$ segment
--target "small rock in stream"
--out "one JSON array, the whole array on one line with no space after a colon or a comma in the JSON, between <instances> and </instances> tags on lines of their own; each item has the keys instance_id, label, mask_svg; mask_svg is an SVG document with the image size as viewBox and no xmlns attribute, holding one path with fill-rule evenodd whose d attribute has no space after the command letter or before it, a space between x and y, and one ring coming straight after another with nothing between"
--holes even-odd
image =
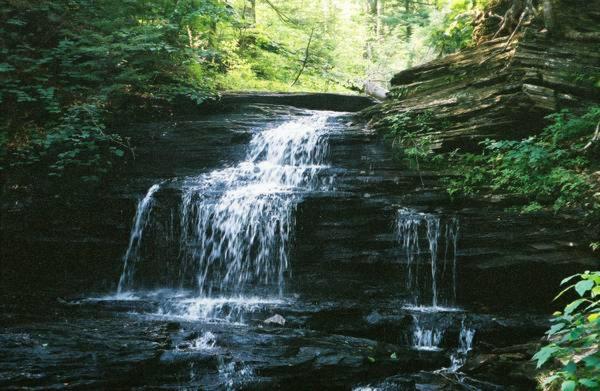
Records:
<instances>
[{"instance_id":1,"label":"small rock in stream","mask_svg":"<svg viewBox=\"0 0 600 391\"><path fill-rule=\"evenodd\" d=\"M274 324L278 325L283 326L285 325L286 321L284 317L278 314L275 314L275 315L269 318L264 321L265 324Z\"/></svg>"},{"instance_id":2,"label":"small rock in stream","mask_svg":"<svg viewBox=\"0 0 600 391\"><path fill-rule=\"evenodd\" d=\"M366 321L371 324L377 324L384 318L375 310L365 317Z\"/></svg>"}]
</instances>

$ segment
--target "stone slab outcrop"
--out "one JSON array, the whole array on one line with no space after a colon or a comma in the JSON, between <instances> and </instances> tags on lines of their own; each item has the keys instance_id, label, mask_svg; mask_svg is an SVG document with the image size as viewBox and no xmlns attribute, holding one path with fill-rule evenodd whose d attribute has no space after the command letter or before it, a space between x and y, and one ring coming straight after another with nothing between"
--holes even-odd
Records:
<instances>
[{"instance_id":1,"label":"stone slab outcrop","mask_svg":"<svg viewBox=\"0 0 600 391\"><path fill-rule=\"evenodd\" d=\"M436 147L444 150L463 149L477 149L479 142L487 138L504 139L520 139L543 128L545 124L544 116L563 108L581 108L600 100L600 89L597 85L600 74L600 42L575 40L551 35L528 27L509 42L507 36L488 41L477 46L398 73L393 77L389 101L363 111L373 128L385 128L385 116L408 113L417 115L426 112L433 115L439 125L432 134L437 141Z\"/></svg>"}]
</instances>

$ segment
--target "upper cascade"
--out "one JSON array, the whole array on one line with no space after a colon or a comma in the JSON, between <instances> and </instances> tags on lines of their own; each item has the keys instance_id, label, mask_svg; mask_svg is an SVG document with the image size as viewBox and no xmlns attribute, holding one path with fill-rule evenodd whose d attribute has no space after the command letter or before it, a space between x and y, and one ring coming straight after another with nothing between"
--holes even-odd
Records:
<instances>
[{"instance_id":1,"label":"upper cascade","mask_svg":"<svg viewBox=\"0 0 600 391\"><path fill-rule=\"evenodd\" d=\"M288 251L294 224L294 209L304 194L313 190L328 189L332 186L332 177L319 177L321 170L326 167L328 120L338 115L330 112L309 112L309 115L257 132L250 142L245 160L233 166L214 170L196 177L187 178L182 184L178 234L178 270L171 287L197 289L201 297L222 296L240 296L250 292L271 295L281 295L284 287L284 277L289 267ZM144 199L139 203L128 249L124 257L124 267L119 286L119 293L145 286L136 275L136 265L144 260L140 250L146 226L156 223L152 212L153 200L159 189L158 185L153 185Z\"/></svg>"}]
</instances>

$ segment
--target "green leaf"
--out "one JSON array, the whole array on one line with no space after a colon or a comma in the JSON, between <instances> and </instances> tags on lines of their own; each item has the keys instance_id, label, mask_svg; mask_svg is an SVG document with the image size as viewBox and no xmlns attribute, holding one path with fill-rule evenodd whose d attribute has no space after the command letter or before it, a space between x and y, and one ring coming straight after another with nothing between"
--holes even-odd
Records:
<instances>
[{"instance_id":1,"label":"green leaf","mask_svg":"<svg viewBox=\"0 0 600 391\"><path fill-rule=\"evenodd\" d=\"M550 336L555 334L564 328L567 325L564 323L560 323L553 325L547 333Z\"/></svg>"},{"instance_id":2,"label":"green leaf","mask_svg":"<svg viewBox=\"0 0 600 391\"><path fill-rule=\"evenodd\" d=\"M117 149L113 151L114 154L119 157L123 157L125 152L124 151L120 149Z\"/></svg>"},{"instance_id":3,"label":"green leaf","mask_svg":"<svg viewBox=\"0 0 600 391\"><path fill-rule=\"evenodd\" d=\"M556 300L562 296L562 295L575 286L576 285L571 285L561 291L553 300Z\"/></svg>"},{"instance_id":4,"label":"green leaf","mask_svg":"<svg viewBox=\"0 0 600 391\"><path fill-rule=\"evenodd\" d=\"M573 381L569 380L562 383L561 390L562 391L574 391L577 385L575 381Z\"/></svg>"},{"instance_id":5,"label":"green leaf","mask_svg":"<svg viewBox=\"0 0 600 391\"><path fill-rule=\"evenodd\" d=\"M564 370L568 373L572 375L574 375L577 369L577 368L576 364L572 361L570 361L564 368Z\"/></svg>"},{"instance_id":6,"label":"green leaf","mask_svg":"<svg viewBox=\"0 0 600 391\"><path fill-rule=\"evenodd\" d=\"M576 277L580 275L578 274L574 274L576 275L572 275L564 279L560 282L560 285L563 285L571 280Z\"/></svg>"},{"instance_id":7,"label":"green leaf","mask_svg":"<svg viewBox=\"0 0 600 391\"><path fill-rule=\"evenodd\" d=\"M555 345L549 345L540 349L533 357L533 359L537 360L537 365L536 363L537 368L539 368L550 359L555 352L559 350L559 348Z\"/></svg>"},{"instance_id":8,"label":"green leaf","mask_svg":"<svg viewBox=\"0 0 600 391\"><path fill-rule=\"evenodd\" d=\"M585 293L590 290L594 287L594 281L590 280L582 280L584 281L580 281L575 285L575 289L580 296L584 296Z\"/></svg>"},{"instance_id":9,"label":"green leaf","mask_svg":"<svg viewBox=\"0 0 600 391\"><path fill-rule=\"evenodd\" d=\"M591 356L584 357L582 361L586 364L586 367L600 369L600 357L597 357L593 355Z\"/></svg>"},{"instance_id":10,"label":"green leaf","mask_svg":"<svg viewBox=\"0 0 600 391\"><path fill-rule=\"evenodd\" d=\"M567 315L571 314L576 308L586 300L584 299L578 299L569 304L565 307L564 313Z\"/></svg>"},{"instance_id":11,"label":"green leaf","mask_svg":"<svg viewBox=\"0 0 600 391\"><path fill-rule=\"evenodd\" d=\"M593 389L600 387L600 383L597 382L591 379L585 378L581 379L579 379L579 383L588 388Z\"/></svg>"}]
</instances>

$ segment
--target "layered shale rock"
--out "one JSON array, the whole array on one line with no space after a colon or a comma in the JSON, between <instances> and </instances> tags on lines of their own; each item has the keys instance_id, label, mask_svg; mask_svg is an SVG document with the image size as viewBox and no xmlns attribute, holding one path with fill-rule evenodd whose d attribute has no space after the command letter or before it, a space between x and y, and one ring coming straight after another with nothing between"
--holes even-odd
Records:
<instances>
[{"instance_id":1,"label":"layered shale rock","mask_svg":"<svg viewBox=\"0 0 600 391\"><path fill-rule=\"evenodd\" d=\"M398 73L391 81L392 87L388 101L363 112L375 129L387 127L386 117L392 115L416 115L427 113L435 118L437 125L431 133L437 141L435 147L447 150L458 149L476 149L480 141L487 138L506 139L519 139L539 130L545 125L544 116L561 109L583 107L600 100L600 89L596 86L600 72L600 42L593 39L578 39L573 33L556 35L531 25L527 28L519 30L513 39L502 37L487 41L474 48L468 49ZM589 4L589 13L594 14L600 6Z\"/></svg>"}]
</instances>

